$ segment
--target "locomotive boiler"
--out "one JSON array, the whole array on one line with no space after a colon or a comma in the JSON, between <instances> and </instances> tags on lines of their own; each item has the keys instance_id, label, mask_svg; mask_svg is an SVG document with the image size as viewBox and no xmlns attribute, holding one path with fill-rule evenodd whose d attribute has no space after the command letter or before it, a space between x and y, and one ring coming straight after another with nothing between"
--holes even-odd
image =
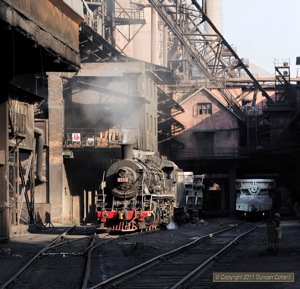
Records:
<instances>
[{"instance_id":1,"label":"locomotive boiler","mask_svg":"<svg viewBox=\"0 0 300 289\"><path fill-rule=\"evenodd\" d=\"M247 216L262 215L269 211L273 209L273 203L275 188L275 179L236 179L236 209L237 213L246 217Z\"/></svg>"},{"instance_id":2,"label":"locomotive boiler","mask_svg":"<svg viewBox=\"0 0 300 289\"><path fill-rule=\"evenodd\" d=\"M133 150L132 145L122 145L122 159L112 164L106 172L105 187L97 197L96 216L101 228L105 229L108 231L131 232L141 230L152 230L162 225L166 225L173 221L183 217L185 213L185 199L184 192L183 173L174 162L167 159L156 154L137 151Z\"/></svg>"}]
</instances>

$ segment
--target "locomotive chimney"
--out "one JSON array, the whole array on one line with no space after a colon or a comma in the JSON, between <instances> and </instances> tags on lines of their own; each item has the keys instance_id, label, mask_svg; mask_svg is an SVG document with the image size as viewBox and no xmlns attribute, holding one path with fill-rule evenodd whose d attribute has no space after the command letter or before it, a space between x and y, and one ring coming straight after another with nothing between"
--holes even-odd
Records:
<instances>
[{"instance_id":1,"label":"locomotive chimney","mask_svg":"<svg viewBox=\"0 0 300 289\"><path fill-rule=\"evenodd\" d=\"M133 145L131 144L121 144L122 154L122 159L132 159L133 157Z\"/></svg>"}]
</instances>

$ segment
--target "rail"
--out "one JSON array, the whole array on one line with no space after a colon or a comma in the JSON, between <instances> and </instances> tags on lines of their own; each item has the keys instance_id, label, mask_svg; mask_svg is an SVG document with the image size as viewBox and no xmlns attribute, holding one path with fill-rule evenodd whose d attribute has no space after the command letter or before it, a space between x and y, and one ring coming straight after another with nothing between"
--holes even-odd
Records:
<instances>
[{"instance_id":1,"label":"rail","mask_svg":"<svg viewBox=\"0 0 300 289\"><path fill-rule=\"evenodd\" d=\"M52 248L63 244L69 245L70 244L70 240L66 241L63 241L63 242L59 244L65 237L69 233L76 228L76 226L72 226L74 227L69 228L54 238L50 243L45 246L39 251L31 258L11 277L3 284L1 285L0 289L8 288L15 280L21 276L24 271L29 268L34 261L40 258L43 254L43 253ZM77 241L79 240L74 240Z\"/></svg>"},{"instance_id":2,"label":"rail","mask_svg":"<svg viewBox=\"0 0 300 289\"><path fill-rule=\"evenodd\" d=\"M241 234L228 243L228 244L214 254L204 262L202 263L197 267L190 273L183 278L177 283L173 286L172 285L171 289L175 289L184 288L181 286L183 286L190 281L198 274L203 270L207 269L211 263L219 257L226 251L235 245L239 239L243 238L257 228L261 223L257 224L259 225L256 225L249 230Z\"/></svg>"},{"instance_id":3,"label":"rail","mask_svg":"<svg viewBox=\"0 0 300 289\"><path fill-rule=\"evenodd\" d=\"M88 289L105 288L111 288L111 286L118 284L119 288L121 288L121 284L123 281L124 288L138 288L136 284L130 283L129 279L139 273L139 281L143 280L142 279L142 272L144 272L146 268L150 271L150 268L156 270L158 265L164 263L169 263L166 267L169 272L172 265L176 265L178 269L178 264L183 264L184 260L173 262L172 259L176 256L177 259L180 254L186 255L185 254L188 250L197 247L201 243L207 240L212 241L216 235L220 235L231 230L244 223L243 221L231 226L226 228L194 239L193 241L186 244L175 249L157 256L128 270L114 276L100 283L95 284ZM182 281L184 283L199 271L199 270L208 265L207 263L211 262L215 257L220 255L227 250L230 246L234 245L237 240L242 237L254 230L258 225L252 226L251 224L251 230L247 229L243 234L238 228L238 236L233 237L233 239L229 244L223 245L221 250L218 250L217 254L210 258L209 262L199 263L200 259L196 256L196 260L191 260L193 253L193 251L189 256L185 257L189 264L189 268L193 263L197 267L193 272L192 269L190 275L186 278L182 279L178 276L181 275L186 276L185 274L181 274L182 272L176 276L172 276L173 281L181 279L180 284L176 284L174 288L180 288L176 285L181 285ZM148 288L159 288L154 286L155 281L151 279L151 286ZM165 285L168 278L166 274L164 280ZM149 277L148 271L146 279ZM163 289L168 287L164 287L161 283ZM210 251L206 254L210 255ZM124 283L125 278L126 280Z\"/></svg>"}]
</instances>

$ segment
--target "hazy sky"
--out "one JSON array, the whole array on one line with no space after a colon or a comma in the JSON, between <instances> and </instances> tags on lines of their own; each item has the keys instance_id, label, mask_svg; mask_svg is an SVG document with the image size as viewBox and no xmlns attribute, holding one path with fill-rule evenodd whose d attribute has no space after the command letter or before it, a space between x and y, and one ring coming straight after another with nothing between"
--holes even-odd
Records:
<instances>
[{"instance_id":1,"label":"hazy sky","mask_svg":"<svg viewBox=\"0 0 300 289\"><path fill-rule=\"evenodd\" d=\"M222 33L228 43L237 49L237 53L240 58L248 58L249 62L254 64L273 74L275 73L274 64L274 59L281 60L289 60L291 77L295 77L297 73L298 68L300 72L300 65L296 65L296 57L300 55L300 0L221 0L222 14Z\"/></svg>"}]
</instances>

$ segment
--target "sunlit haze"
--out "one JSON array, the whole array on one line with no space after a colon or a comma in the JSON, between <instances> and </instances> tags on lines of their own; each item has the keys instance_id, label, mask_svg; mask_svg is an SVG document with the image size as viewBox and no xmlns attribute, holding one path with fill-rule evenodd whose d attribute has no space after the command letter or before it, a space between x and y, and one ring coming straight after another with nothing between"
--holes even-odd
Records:
<instances>
[{"instance_id":1,"label":"sunlit haze","mask_svg":"<svg viewBox=\"0 0 300 289\"><path fill-rule=\"evenodd\" d=\"M274 59L281 60L289 60L291 77L295 77L297 73L297 69L300 69L300 65L296 65L296 57L300 55L300 42L298 38L299 30L299 25L298 20L300 9L300 0L294 0L282 1L280 0L221 0L222 14L222 33L228 43L237 49L237 53L239 57L249 59L249 62L254 64L274 75Z\"/></svg>"}]
</instances>

